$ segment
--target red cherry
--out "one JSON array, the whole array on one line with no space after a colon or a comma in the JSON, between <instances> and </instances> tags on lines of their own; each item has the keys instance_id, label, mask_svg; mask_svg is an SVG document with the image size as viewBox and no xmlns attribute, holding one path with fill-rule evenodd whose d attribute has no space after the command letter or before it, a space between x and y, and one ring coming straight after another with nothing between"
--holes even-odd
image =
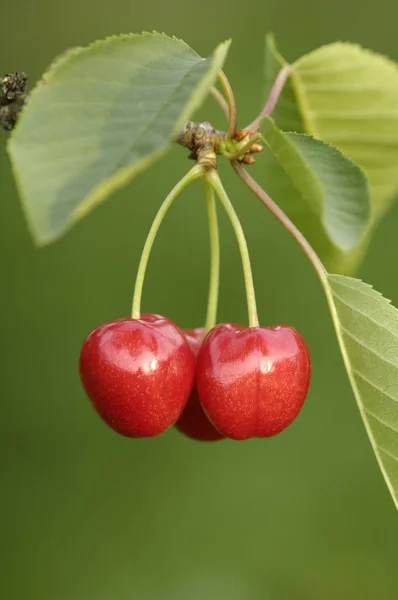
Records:
<instances>
[{"instance_id":1,"label":"red cherry","mask_svg":"<svg viewBox=\"0 0 398 600\"><path fill-rule=\"evenodd\" d=\"M311 373L310 355L306 343L296 330L287 326L247 328L232 324L223 324L214 328L204 340L197 360L196 379L199 396L205 412L220 432L232 439L241 440L257 437L270 437L281 432L296 418L302 407L308 391Z\"/></svg>"},{"instance_id":2,"label":"red cherry","mask_svg":"<svg viewBox=\"0 0 398 600\"><path fill-rule=\"evenodd\" d=\"M140 319L123 318L100 326L93 331L84 342L80 357L80 374L83 385L94 407L103 420L116 431L128 437L151 437L160 434L176 422L185 406L194 385L195 369L195 359L183 334L173 322L162 316L150 314L143 314Z\"/></svg>"},{"instance_id":3,"label":"red cherry","mask_svg":"<svg viewBox=\"0 0 398 600\"><path fill-rule=\"evenodd\" d=\"M225 437L217 431L209 420L204 412L199 400L199 396L195 387L182 414L176 424L176 428L182 433L193 439L201 441L217 441ZM198 328L191 330L182 330L196 359L199 352L202 342L204 334L204 328Z\"/></svg>"}]
</instances>

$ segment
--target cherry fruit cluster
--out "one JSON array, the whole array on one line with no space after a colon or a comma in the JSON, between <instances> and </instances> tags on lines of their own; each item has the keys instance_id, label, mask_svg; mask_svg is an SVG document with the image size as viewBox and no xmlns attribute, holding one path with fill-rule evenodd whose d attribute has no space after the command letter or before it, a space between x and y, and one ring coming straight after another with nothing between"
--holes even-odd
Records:
<instances>
[{"instance_id":1,"label":"cherry fruit cluster","mask_svg":"<svg viewBox=\"0 0 398 600\"><path fill-rule=\"evenodd\" d=\"M257 437L271 437L283 431L299 414L308 392L311 373L310 355L305 341L294 328L284 325L266 328L259 325L249 253L242 226L223 186L217 170L217 155L222 154L231 161L233 168L242 175L242 165L255 163L253 154L261 151L259 128L262 117L272 109L288 73L282 69L263 111L249 127L238 131L235 100L226 76L221 71L220 78L227 100L220 100L230 123L227 134L215 129L207 122L199 124L187 121L177 142L189 149L196 164L176 185L163 202L154 220L145 243L136 277L131 318L124 318L102 325L94 330L83 343L80 359L80 374L83 385L96 410L105 422L117 432L132 438L156 436L173 426L191 438L204 441L214 441L226 438L241 440ZM141 298L148 259L161 222L173 202L186 186L197 179L203 179L208 209L211 255L209 295L205 327L191 330L180 329L175 323L160 315L141 313ZM233 324L216 324L219 286L219 242L215 196L224 207L234 229L240 250L247 298L249 328Z\"/></svg>"},{"instance_id":2,"label":"cherry fruit cluster","mask_svg":"<svg viewBox=\"0 0 398 600\"><path fill-rule=\"evenodd\" d=\"M243 440L255 437L270 437L281 432L294 420L302 408L309 386L311 369L308 348L300 334L289 326L249 328L230 324L217 325L203 340L204 329L181 330L170 320L160 315L143 314L140 319L120 319L96 328L84 342L80 358L80 372L83 385L95 408L104 421L117 432L132 438L156 436L175 424L180 431L197 440L214 441L227 437L236 440Z\"/></svg>"}]
</instances>

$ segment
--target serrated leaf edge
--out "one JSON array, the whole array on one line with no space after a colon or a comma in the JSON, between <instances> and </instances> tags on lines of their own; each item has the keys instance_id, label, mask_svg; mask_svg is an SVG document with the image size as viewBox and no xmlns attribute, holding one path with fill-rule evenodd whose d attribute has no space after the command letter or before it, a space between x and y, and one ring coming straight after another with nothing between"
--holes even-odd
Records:
<instances>
[{"instance_id":1,"label":"serrated leaf edge","mask_svg":"<svg viewBox=\"0 0 398 600\"><path fill-rule=\"evenodd\" d=\"M359 279L337 274L325 273L321 280L329 306L336 334L343 360L359 411L372 448L381 472L394 503L398 510L398 501L394 490L380 456L378 447L374 438L373 433L367 421L364 408L362 404L361 397L357 386L344 340L343 333L338 314L333 298L333 291L329 283L329 278L333 277L337 279L346 279L359 282L370 289L384 301L388 305L393 306L390 300L386 298L372 286Z\"/></svg>"},{"instance_id":2,"label":"serrated leaf edge","mask_svg":"<svg viewBox=\"0 0 398 600\"><path fill-rule=\"evenodd\" d=\"M357 168L363 177L368 194L368 208L369 212L368 217L368 225L354 246L347 249L337 244L331 238L322 220L324 209L324 204L325 194L322 186L316 177L316 184L323 201L321 209L318 211L308 196L302 194L294 180L290 179L291 183L300 195L305 201L312 212L321 219L321 225L326 237L334 247L344 253L348 253L358 247L365 237L371 226L373 217L373 208L370 199L370 192L368 179L363 169L351 159L341 150L335 146L318 138L311 134L292 132L294 131L284 131L279 129L272 117L267 116L265 119L269 120L275 128L283 135L295 137L295 136L307 138L311 139L318 144L325 146L340 154L352 167ZM270 146L264 137L264 141L270 149L287 175L288 174L283 166L280 162L278 157ZM302 161L305 165L306 171L312 174L312 170L308 166L306 161L303 158ZM293 145L295 151L300 154L299 150Z\"/></svg>"},{"instance_id":3,"label":"serrated leaf edge","mask_svg":"<svg viewBox=\"0 0 398 600\"><path fill-rule=\"evenodd\" d=\"M42 85L45 82L51 81L58 73L60 69L77 56L90 52L96 48L100 48L110 42L113 41L123 42L137 38L154 37L162 37L167 39L176 41L180 43L198 57L204 59L197 54L186 42L174 36L168 36L167 34L154 31L153 32L131 33L127 33L107 36L102 39L96 40L85 46L79 46L73 47L67 50L54 59L35 87Z\"/></svg>"},{"instance_id":4,"label":"serrated leaf edge","mask_svg":"<svg viewBox=\"0 0 398 600\"><path fill-rule=\"evenodd\" d=\"M167 153L171 146L173 138L180 130L183 124L201 104L204 100L201 90L206 87L210 77L216 79L218 72L222 67L227 55L231 42L230 38L217 46L208 58L212 58L212 67L219 59L220 65L216 73L210 68L206 74L195 88L182 111L170 137L169 143L158 149L131 167L127 167L118 171L112 176L92 190L72 214L68 222L61 231L53 235L43 236L38 237L32 222L29 211L25 207L24 211L29 230L36 246L41 247L46 245L57 239L64 234L79 220L85 216L98 204L104 200L113 192L125 186L135 176L144 170ZM96 47L104 45L111 40L119 40L155 36L160 36L180 42L202 60L206 60L198 55L187 43L175 37L171 37L163 34L145 32L141 34L126 34L111 36L94 42L87 46L72 48L64 53L53 62L33 90L53 79L61 68L75 57L91 50ZM14 138L18 133L17 126L6 143L11 162L11 167L18 191L24 207L28 206L22 189L10 146Z\"/></svg>"}]
</instances>

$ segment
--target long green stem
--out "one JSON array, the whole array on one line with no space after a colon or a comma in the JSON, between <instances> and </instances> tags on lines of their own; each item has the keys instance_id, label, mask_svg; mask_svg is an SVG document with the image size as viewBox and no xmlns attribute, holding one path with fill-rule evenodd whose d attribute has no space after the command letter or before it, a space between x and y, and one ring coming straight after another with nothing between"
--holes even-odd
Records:
<instances>
[{"instance_id":1,"label":"long green stem","mask_svg":"<svg viewBox=\"0 0 398 600\"><path fill-rule=\"evenodd\" d=\"M186 186L203 175L203 168L199 165L195 165L175 186L168 195L162 204L156 215L149 232L142 252L135 283L132 307L132 318L136 319L140 318L141 308L141 300L143 287L147 265L152 247L160 226L168 210L176 198Z\"/></svg>"},{"instance_id":2,"label":"long green stem","mask_svg":"<svg viewBox=\"0 0 398 600\"><path fill-rule=\"evenodd\" d=\"M209 225L210 249L210 274L208 300L205 328L205 333L207 333L216 325L219 290L220 255L219 235L216 204L215 201L214 190L208 181L204 180L205 191L206 195Z\"/></svg>"},{"instance_id":3,"label":"long green stem","mask_svg":"<svg viewBox=\"0 0 398 600\"><path fill-rule=\"evenodd\" d=\"M249 326L254 327L259 325L252 272L249 253L243 229L236 213L223 186L217 171L211 169L205 176L208 182L211 184L224 207L234 229L238 244L241 256L246 291Z\"/></svg>"},{"instance_id":4,"label":"long green stem","mask_svg":"<svg viewBox=\"0 0 398 600\"><path fill-rule=\"evenodd\" d=\"M219 80L221 84L226 97L229 109L229 126L227 136L230 139L234 139L236 134L237 126L237 111L236 102L232 88L231 84L223 71L220 71L219 76Z\"/></svg>"}]
</instances>

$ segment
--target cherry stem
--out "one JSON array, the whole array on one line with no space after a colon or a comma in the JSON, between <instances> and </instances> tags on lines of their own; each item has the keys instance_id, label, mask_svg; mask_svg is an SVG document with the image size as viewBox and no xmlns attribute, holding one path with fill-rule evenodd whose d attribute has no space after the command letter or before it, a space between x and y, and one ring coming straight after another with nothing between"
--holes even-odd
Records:
<instances>
[{"instance_id":1,"label":"cherry stem","mask_svg":"<svg viewBox=\"0 0 398 600\"><path fill-rule=\"evenodd\" d=\"M221 70L219 74L219 80L221 84L226 97L226 99L229 109L229 126L227 134L227 138L234 139L236 134L237 128L237 110L235 98L232 87L225 73Z\"/></svg>"},{"instance_id":2,"label":"cherry stem","mask_svg":"<svg viewBox=\"0 0 398 600\"><path fill-rule=\"evenodd\" d=\"M249 125L244 129L250 133L256 133L260 128L261 122L264 117L272 114L282 92L288 78L292 72L293 69L291 65L285 65L279 73L274 83L265 105L258 117Z\"/></svg>"},{"instance_id":3,"label":"cherry stem","mask_svg":"<svg viewBox=\"0 0 398 600\"><path fill-rule=\"evenodd\" d=\"M300 231L283 211L251 176L243 166L237 161L233 161L231 164L238 175L251 190L294 238L312 264L323 284L327 283L327 273L321 261L312 247Z\"/></svg>"},{"instance_id":4,"label":"cherry stem","mask_svg":"<svg viewBox=\"0 0 398 600\"><path fill-rule=\"evenodd\" d=\"M256 327L259 325L257 309L253 279L249 253L246 240L242 226L230 200L223 186L217 171L213 170L206 173L205 177L215 191L221 202L229 218L234 229L240 251L244 277L247 301L249 326Z\"/></svg>"},{"instance_id":5,"label":"cherry stem","mask_svg":"<svg viewBox=\"0 0 398 600\"><path fill-rule=\"evenodd\" d=\"M154 219L144 245L139 264L135 283L132 306L132 311L131 315L133 319L139 319L141 314L141 302L144 280L150 254L157 234L160 226L168 210L174 201L187 185L199 178L203 176L203 166L196 164L174 187L163 202Z\"/></svg>"},{"instance_id":6,"label":"cherry stem","mask_svg":"<svg viewBox=\"0 0 398 600\"><path fill-rule=\"evenodd\" d=\"M228 122L229 120L229 107L227 102L222 94L217 88L213 87L212 89L211 87L211 93L214 99L216 100L224 114Z\"/></svg>"},{"instance_id":7,"label":"cherry stem","mask_svg":"<svg viewBox=\"0 0 398 600\"><path fill-rule=\"evenodd\" d=\"M214 190L207 180L204 180L204 184L207 202L208 219L209 223L210 251L210 272L209 289L205 330L205 335L216 325L219 290L220 255L219 233L215 198Z\"/></svg>"}]
</instances>

